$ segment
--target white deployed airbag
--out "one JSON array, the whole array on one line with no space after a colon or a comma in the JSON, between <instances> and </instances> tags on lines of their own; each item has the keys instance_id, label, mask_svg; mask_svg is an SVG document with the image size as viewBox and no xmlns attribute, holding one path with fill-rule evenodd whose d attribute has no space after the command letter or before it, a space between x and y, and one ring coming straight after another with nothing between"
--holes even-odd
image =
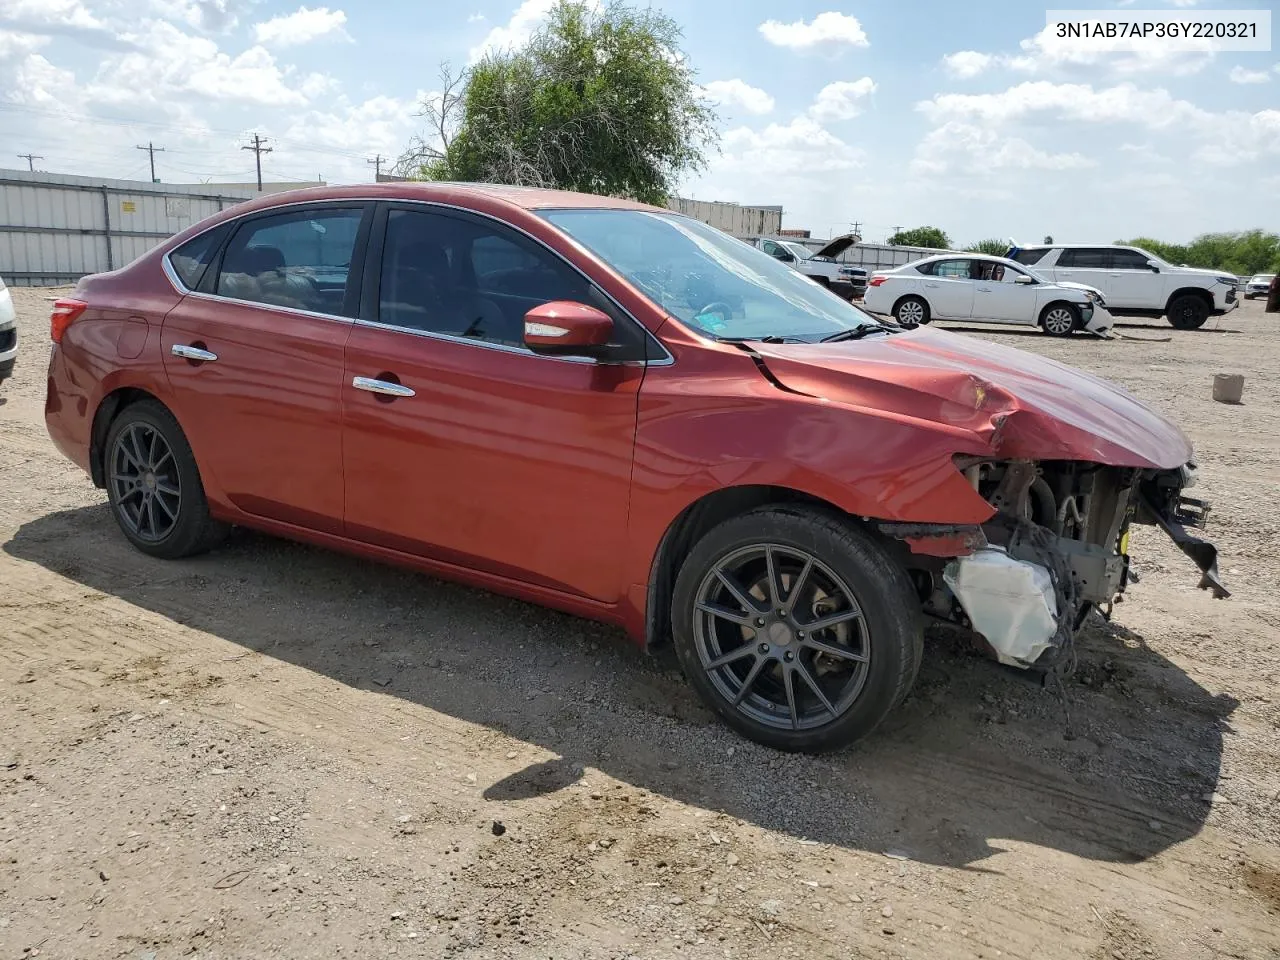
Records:
<instances>
[{"instance_id":1,"label":"white deployed airbag","mask_svg":"<svg viewBox=\"0 0 1280 960\"><path fill-rule=\"evenodd\" d=\"M1057 604L1051 574L1042 566L1010 557L1002 547L988 546L971 555L951 561L944 570L944 578L972 623L973 629L982 634L995 650L1001 663L1019 667L1031 666L1050 645L1057 631Z\"/></svg>"}]
</instances>

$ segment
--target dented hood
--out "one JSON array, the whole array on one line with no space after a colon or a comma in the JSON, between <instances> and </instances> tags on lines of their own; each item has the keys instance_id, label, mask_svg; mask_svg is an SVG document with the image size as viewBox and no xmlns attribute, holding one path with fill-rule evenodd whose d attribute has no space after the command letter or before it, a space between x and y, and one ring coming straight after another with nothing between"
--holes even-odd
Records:
<instances>
[{"instance_id":1,"label":"dented hood","mask_svg":"<svg viewBox=\"0 0 1280 960\"><path fill-rule=\"evenodd\" d=\"M955 451L1009 458L1078 460L1128 467L1173 469L1186 463L1192 456L1191 445L1179 428L1123 389L1107 381L1049 359L975 338L928 328L872 336L862 340L821 344L750 344L780 384L796 392L901 418L923 420L969 431L976 437L974 448Z\"/></svg>"}]
</instances>

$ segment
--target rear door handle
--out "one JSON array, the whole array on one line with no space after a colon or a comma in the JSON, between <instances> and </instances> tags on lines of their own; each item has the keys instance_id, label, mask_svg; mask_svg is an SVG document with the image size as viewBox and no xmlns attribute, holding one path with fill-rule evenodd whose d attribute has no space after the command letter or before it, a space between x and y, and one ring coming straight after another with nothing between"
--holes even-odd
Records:
<instances>
[{"instance_id":1,"label":"rear door handle","mask_svg":"<svg viewBox=\"0 0 1280 960\"><path fill-rule=\"evenodd\" d=\"M992 292L992 288L986 287L977 288L978 292Z\"/></svg>"},{"instance_id":2,"label":"rear door handle","mask_svg":"<svg viewBox=\"0 0 1280 960\"><path fill-rule=\"evenodd\" d=\"M415 396L415 391L411 388L398 383L372 378L356 376L352 381L352 386L357 389L373 393L392 397L407 398Z\"/></svg>"},{"instance_id":3,"label":"rear door handle","mask_svg":"<svg viewBox=\"0 0 1280 960\"><path fill-rule=\"evenodd\" d=\"M940 284L936 282L929 282L924 285L928 288L936 288L940 286Z\"/></svg>"},{"instance_id":4,"label":"rear door handle","mask_svg":"<svg viewBox=\"0 0 1280 960\"><path fill-rule=\"evenodd\" d=\"M195 361L208 362L216 361L218 357L215 353L198 347L180 344L174 344L171 349L171 353L176 356Z\"/></svg>"}]
</instances>

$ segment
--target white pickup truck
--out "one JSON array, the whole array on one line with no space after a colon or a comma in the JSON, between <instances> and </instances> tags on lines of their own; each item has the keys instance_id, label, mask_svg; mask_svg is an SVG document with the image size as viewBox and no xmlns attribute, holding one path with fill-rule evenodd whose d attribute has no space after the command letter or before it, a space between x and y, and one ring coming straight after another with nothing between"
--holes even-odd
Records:
<instances>
[{"instance_id":1,"label":"white pickup truck","mask_svg":"<svg viewBox=\"0 0 1280 960\"><path fill-rule=\"evenodd\" d=\"M1142 248L1120 245L1098 245L1047 244L1011 247L1005 257L1033 268L1036 272L1059 282L1070 281L1098 289L1104 295L1107 311L1113 315L1158 318L1164 315L1175 329L1189 330L1201 327L1211 315L1223 315L1239 306L1237 294L1238 279L1225 272L1170 265Z\"/></svg>"},{"instance_id":2,"label":"white pickup truck","mask_svg":"<svg viewBox=\"0 0 1280 960\"><path fill-rule=\"evenodd\" d=\"M847 299L862 298L867 286L868 274L866 270L847 264L839 263L836 258L857 240L852 234L834 239L815 252L800 243L782 239L756 238L749 242L758 248Z\"/></svg>"}]
</instances>

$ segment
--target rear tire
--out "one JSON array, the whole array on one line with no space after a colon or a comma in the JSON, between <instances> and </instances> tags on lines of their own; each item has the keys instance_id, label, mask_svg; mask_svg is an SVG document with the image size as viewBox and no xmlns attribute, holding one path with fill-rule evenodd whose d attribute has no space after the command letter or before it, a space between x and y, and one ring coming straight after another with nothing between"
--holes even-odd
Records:
<instances>
[{"instance_id":1,"label":"rear tire","mask_svg":"<svg viewBox=\"0 0 1280 960\"><path fill-rule=\"evenodd\" d=\"M756 742L787 751L819 752L842 747L870 734L902 700L917 676L924 646L918 599L905 572L875 540L841 516L801 506L778 505L756 509L714 527L692 548L677 577L672 606L674 645L685 674L704 702L735 730Z\"/></svg>"},{"instance_id":2,"label":"rear tire","mask_svg":"<svg viewBox=\"0 0 1280 960\"><path fill-rule=\"evenodd\" d=\"M929 305L923 298L914 295L904 297L895 304L893 310L894 319L900 324L928 324L931 319L931 313Z\"/></svg>"},{"instance_id":3,"label":"rear tire","mask_svg":"<svg viewBox=\"0 0 1280 960\"><path fill-rule=\"evenodd\" d=\"M1201 328L1210 316L1210 308L1202 298L1191 294L1187 294L1178 297L1169 303L1167 311L1167 318L1169 322L1175 329L1184 330L1191 330Z\"/></svg>"},{"instance_id":4,"label":"rear tire","mask_svg":"<svg viewBox=\"0 0 1280 960\"><path fill-rule=\"evenodd\" d=\"M195 459L183 431L172 413L156 400L144 400L124 408L109 427L104 449L104 471L112 513L126 538L140 551L164 559L177 559L208 551L222 541L230 531L229 525L212 519Z\"/></svg>"},{"instance_id":5,"label":"rear tire","mask_svg":"<svg viewBox=\"0 0 1280 960\"><path fill-rule=\"evenodd\" d=\"M1068 337L1081 326L1081 316L1078 308L1071 304L1063 302L1049 304L1043 311L1040 318L1040 324L1045 333L1057 337Z\"/></svg>"}]
</instances>

